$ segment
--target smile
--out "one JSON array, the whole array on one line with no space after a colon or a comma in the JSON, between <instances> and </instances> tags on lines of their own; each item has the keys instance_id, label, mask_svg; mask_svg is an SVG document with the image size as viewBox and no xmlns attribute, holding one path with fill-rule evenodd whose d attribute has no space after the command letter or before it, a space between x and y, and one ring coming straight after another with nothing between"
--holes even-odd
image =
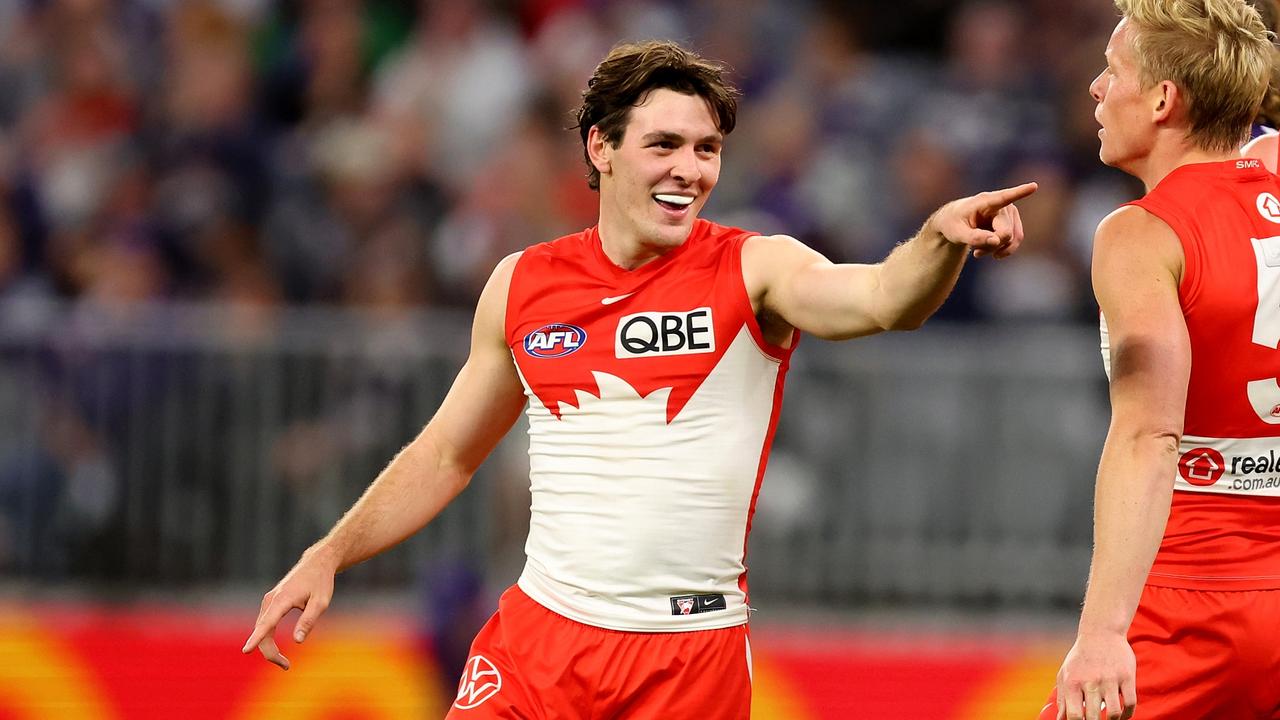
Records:
<instances>
[{"instance_id":1,"label":"smile","mask_svg":"<svg viewBox=\"0 0 1280 720\"><path fill-rule=\"evenodd\" d=\"M694 197L672 194L657 194L653 196L657 203L666 209L673 211L681 211L691 205L694 200Z\"/></svg>"}]
</instances>

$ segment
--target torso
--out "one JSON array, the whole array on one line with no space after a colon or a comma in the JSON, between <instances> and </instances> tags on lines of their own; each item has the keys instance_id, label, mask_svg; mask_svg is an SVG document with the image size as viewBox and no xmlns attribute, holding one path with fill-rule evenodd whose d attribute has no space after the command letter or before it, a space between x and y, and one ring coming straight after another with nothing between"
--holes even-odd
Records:
<instances>
[{"instance_id":1,"label":"torso","mask_svg":"<svg viewBox=\"0 0 1280 720\"><path fill-rule=\"evenodd\" d=\"M1280 376L1280 191L1280 180L1266 171L1256 159L1181 166L1136 204L1158 217L1173 229L1182 245L1183 265L1179 294L1191 344L1192 361L1180 455L1171 514L1150 580L1153 584L1198 589L1247 589L1280 588ZM1103 317L1104 347L1108 343Z\"/></svg>"},{"instance_id":2,"label":"torso","mask_svg":"<svg viewBox=\"0 0 1280 720\"><path fill-rule=\"evenodd\" d=\"M782 387L795 331L784 347L765 338L741 268L741 250L750 234L699 220L684 245L629 272L608 261L594 229L525 250L513 273L507 304L506 336L527 394L533 504L527 563L518 585L532 598L564 616L599 627L635 631L697 630L738 625L747 620L744 554L748 529L780 406Z\"/></svg>"}]
</instances>

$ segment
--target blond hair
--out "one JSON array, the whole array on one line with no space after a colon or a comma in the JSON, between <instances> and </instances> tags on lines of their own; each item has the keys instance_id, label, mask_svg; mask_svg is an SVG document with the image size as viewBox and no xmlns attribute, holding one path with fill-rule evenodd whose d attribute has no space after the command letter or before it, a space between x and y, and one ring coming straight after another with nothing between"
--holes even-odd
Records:
<instances>
[{"instance_id":1,"label":"blond hair","mask_svg":"<svg viewBox=\"0 0 1280 720\"><path fill-rule=\"evenodd\" d=\"M1228 152L1237 150L1246 140L1271 79L1273 61L1271 37L1256 9L1244 0L1115 0L1116 7L1132 26L1130 42L1138 61L1142 86L1148 88L1164 80L1172 81L1187 98L1191 142L1203 150Z\"/></svg>"}]
</instances>

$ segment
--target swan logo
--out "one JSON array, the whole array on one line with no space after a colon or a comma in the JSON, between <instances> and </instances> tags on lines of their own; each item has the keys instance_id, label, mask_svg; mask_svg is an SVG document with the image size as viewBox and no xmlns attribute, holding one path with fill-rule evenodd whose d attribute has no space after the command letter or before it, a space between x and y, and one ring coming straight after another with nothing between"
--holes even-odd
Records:
<instances>
[{"instance_id":1,"label":"swan logo","mask_svg":"<svg viewBox=\"0 0 1280 720\"><path fill-rule=\"evenodd\" d=\"M499 671L492 663L482 656L476 655L469 659L463 672L454 704L458 709L471 709L480 705L496 694L501 689L502 681Z\"/></svg>"}]
</instances>

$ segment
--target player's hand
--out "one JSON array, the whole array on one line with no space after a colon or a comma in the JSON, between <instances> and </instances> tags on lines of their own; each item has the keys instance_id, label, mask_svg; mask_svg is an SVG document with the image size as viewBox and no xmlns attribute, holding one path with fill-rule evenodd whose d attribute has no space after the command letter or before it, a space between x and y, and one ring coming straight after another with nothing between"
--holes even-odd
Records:
<instances>
[{"instance_id":1,"label":"player's hand","mask_svg":"<svg viewBox=\"0 0 1280 720\"><path fill-rule=\"evenodd\" d=\"M1038 189L1038 185L1033 182L1010 188L982 193L950 202L938 210L930 220L934 230L950 243L971 247L975 258L990 254L998 259L1006 257L1016 252L1024 237L1022 224L1018 210L1013 203L1030 195Z\"/></svg>"},{"instance_id":2,"label":"player's hand","mask_svg":"<svg viewBox=\"0 0 1280 720\"><path fill-rule=\"evenodd\" d=\"M1136 674L1136 658L1126 638L1122 633L1102 633L1094 635L1080 635L1067 655L1057 677L1057 720L1127 720L1133 717L1137 703L1135 678Z\"/></svg>"},{"instance_id":3,"label":"player's hand","mask_svg":"<svg viewBox=\"0 0 1280 720\"><path fill-rule=\"evenodd\" d=\"M337 566L323 551L314 548L307 551L298 562L273 589L264 595L257 620L252 632L242 649L242 653L249 654L256 646L265 659L287 671L292 663L280 651L275 642L274 635L277 625L285 615L295 608L303 611L295 626L294 641L301 644L310 632L321 614L326 610L332 597Z\"/></svg>"}]
</instances>

